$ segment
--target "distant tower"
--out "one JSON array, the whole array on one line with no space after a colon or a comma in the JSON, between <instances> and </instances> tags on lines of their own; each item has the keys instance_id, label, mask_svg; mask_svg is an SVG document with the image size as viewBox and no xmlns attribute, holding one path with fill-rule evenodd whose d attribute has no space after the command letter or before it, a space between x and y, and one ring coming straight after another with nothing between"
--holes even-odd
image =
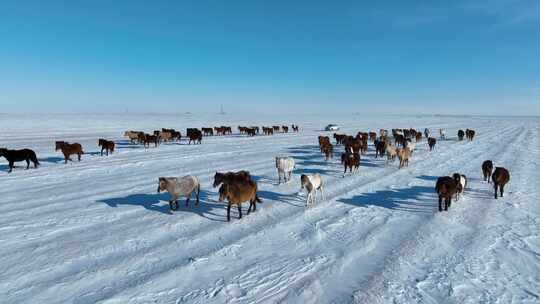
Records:
<instances>
[{"instance_id":1,"label":"distant tower","mask_svg":"<svg viewBox=\"0 0 540 304\"><path fill-rule=\"evenodd\" d=\"M220 110L220 114L222 115L226 114L225 113L223 109L223 105L221 103Z\"/></svg>"}]
</instances>

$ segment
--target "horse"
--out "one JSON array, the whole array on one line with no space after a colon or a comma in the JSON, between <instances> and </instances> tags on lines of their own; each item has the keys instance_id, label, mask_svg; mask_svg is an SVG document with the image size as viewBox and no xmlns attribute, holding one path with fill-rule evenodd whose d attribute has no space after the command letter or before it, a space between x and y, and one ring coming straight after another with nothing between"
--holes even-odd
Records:
<instances>
[{"instance_id":1,"label":"horse","mask_svg":"<svg viewBox=\"0 0 540 304\"><path fill-rule=\"evenodd\" d=\"M398 148L397 155L400 161L399 168L400 169L405 166L409 167L408 166L409 162L409 159L411 155L411 150L407 147L399 149Z\"/></svg>"},{"instance_id":2,"label":"horse","mask_svg":"<svg viewBox=\"0 0 540 304\"><path fill-rule=\"evenodd\" d=\"M199 204L200 190L200 183L198 178L194 176L189 175L182 177L159 177L158 181L158 185L157 192L166 191L173 197L169 202L169 206L171 211L178 210L178 200L180 196L186 196L186 201L185 206L188 207L190 199L192 194L196 191L196 206L200 205Z\"/></svg>"},{"instance_id":3,"label":"horse","mask_svg":"<svg viewBox=\"0 0 540 304\"><path fill-rule=\"evenodd\" d=\"M441 128L440 130L439 128L440 139L442 140L446 140L446 133L445 129Z\"/></svg>"},{"instance_id":4,"label":"horse","mask_svg":"<svg viewBox=\"0 0 540 304\"><path fill-rule=\"evenodd\" d=\"M27 165L26 169L29 169L30 161L34 164L34 168L37 168L40 164L34 151L30 149L13 150L9 150L5 148L0 148L0 157L4 157L8 161L9 165L9 169L8 173L11 173L14 167L14 163L21 161L26 161Z\"/></svg>"},{"instance_id":5,"label":"horse","mask_svg":"<svg viewBox=\"0 0 540 304\"><path fill-rule=\"evenodd\" d=\"M492 180L494 184L494 198L496 199L498 198L497 193L498 188L500 191L500 196L503 197L504 190L504 186L509 182L510 178L510 174L508 170L506 168L502 167L496 167L494 172L492 175Z\"/></svg>"},{"instance_id":6,"label":"horse","mask_svg":"<svg viewBox=\"0 0 540 304\"><path fill-rule=\"evenodd\" d=\"M245 133L249 136L251 137L256 136L256 130L253 128L246 128Z\"/></svg>"},{"instance_id":7,"label":"horse","mask_svg":"<svg viewBox=\"0 0 540 304\"><path fill-rule=\"evenodd\" d=\"M300 179L301 181L301 190L305 188L308 193L306 201L306 206L313 204L316 202L316 197L317 191L320 191L322 200L323 199L324 201L323 180L319 173L315 173L310 175L302 174Z\"/></svg>"},{"instance_id":8,"label":"horse","mask_svg":"<svg viewBox=\"0 0 540 304\"><path fill-rule=\"evenodd\" d=\"M189 143L190 145L193 140L194 144L201 144L202 138L203 136L201 131L195 128L188 128L187 131L187 135L189 139L188 145Z\"/></svg>"},{"instance_id":9,"label":"horse","mask_svg":"<svg viewBox=\"0 0 540 304\"><path fill-rule=\"evenodd\" d=\"M425 128L424 131L424 136L427 138L429 138L430 132L428 128Z\"/></svg>"},{"instance_id":10,"label":"horse","mask_svg":"<svg viewBox=\"0 0 540 304\"><path fill-rule=\"evenodd\" d=\"M490 184L490 180L493 169L493 162L490 160L485 160L482 165L482 169L484 181L488 180L486 181Z\"/></svg>"},{"instance_id":11,"label":"horse","mask_svg":"<svg viewBox=\"0 0 540 304\"><path fill-rule=\"evenodd\" d=\"M387 145L386 141L376 139L374 143L376 152L375 158L384 156L386 152Z\"/></svg>"},{"instance_id":12,"label":"horse","mask_svg":"<svg viewBox=\"0 0 540 304\"><path fill-rule=\"evenodd\" d=\"M273 131L278 132L280 131L280 126L272 126L273 130Z\"/></svg>"},{"instance_id":13,"label":"horse","mask_svg":"<svg viewBox=\"0 0 540 304\"><path fill-rule=\"evenodd\" d=\"M145 148L149 148L150 144L150 143L154 143L155 147L157 147L159 143L159 137L155 135L145 134L143 139L142 140L143 143Z\"/></svg>"},{"instance_id":14,"label":"horse","mask_svg":"<svg viewBox=\"0 0 540 304\"><path fill-rule=\"evenodd\" d=\"M342 154L342 158L341 159L344 166L344 171L343 176L344 178L347 171L347 168L349 168L349 172L352 173L353 171L353 166L355 172L357 171L360 165L360 154L358 153L353 152L351 148L348 152Z\"/></svg>"},{"instance_id":15,"label":"horse","mask_svg":"<svg viewBox=\"0 0 540 304\"><path fill-rule=\"evenodd\" d=\"M285 182L286 182L290 181L292 172L294 170L295 166L295 162L293 158L291 157L276 157L275 161L277 170L278 170L278 184L282 183L281 182L281 178L282 174Z\"/></svg>"},{"instance_id":16,"label":"horse","mask_svg":"<svg viewBox=\"0 0 540 304\"><path fill-rule=\"evenodd\" d=\"M327 161L331 158L332 158L333 151L333 147L332 144L328 143L325 143L322 148L322 152L323 152L325 156L325 160Z\"/></svg>"},{"instance_id":17,"label":"horse","mask_svg":"<svg viewBox=\"0 0 540 304\"><path fill-rule=\"evenodd\" d=\"M222 184L219 190L219 202L223 202L226 200L228 201L227 214L227 221L231 222L230 221L230 209L233 204L238 206L239 218L240 220L242 217L241 204L249 201L250 205L248 209L247 214L249 214L253 207L253 212L257 211L256 210L256 203L262 203L262 200L258 197L257 192L257 183L251 180L247 182L231 182Z\"/></svg>"},{"instance_id":18,"label":"horse","mask_svg":"<svg viewBox=\"0 0 540 304\"><path fill-rule=\"evenodd\" d=\"M298 125L294 125L293 123L292 128L293 132L299 132L299 128Z\"/></svg>"},{"instance_id":19,"label":"horse","mask_svg":"<svg viewBox=\"0 0 540 304\"><path fill-rule=\"evenodd\" d=\"M464 131L460 129L457 134L458 135L458 139L461 141L462 141L465 135L465 132Z\"/></svg>"},{"instance_id":20,"label":"horse","mask_svg":"<svg viewBox=\"0 0 540 304\"><path fill-rule=\"evenodd\" d=\"M417 131L416 133L415 140L417 142L421 141L422 139L422 133Z\"/></svg>"},{"instance_id":21,"label":"horse","mask_svg":"<svg viewBox=\"0 0 540 304\"><path fill-rule=\"evenodd\" d=\"M81 161L81 155L85 153L84 152L81 145L78 143L69 144L69 143L62 141L56 141L55 144L55 151L61 150L64 156L66 165L68 161L72 161L70 157L71 155L76 154L78 157L78 161Z\"/></svg>"},{"instance_id":22,"label":"horse","mask_svg":"<svg viewBox=\"0 0 540 304\"><path fill-rule=\"evenodd\" d=\"M289 130L288 126L283 125L282 127L281 127L284 133L288 133L288 128Z\"/></svg>"},{"instance_id":23,"label":"horse","mask_svg":"<svg viewBox=\"0 0 540 304\"><path fill-rule=\"evenodd\" d=\"M372 131L373 132L369 132L369 138L372 142L376 142L375 141L377 138L377 133Z\"/></svg>"},{"instance_id":24,"label":"horse","mask_svg":"<svg viewBox=\"0 0 540 304\"><path fill-rule=\"evenodd\" d=\"M444 211L448 211L448 209L451 205L451 201L457 190L457 182L454 178L447 176L437 178L435 189L436 193L437 192L439 200L439 212L443 212L442 203L443 198L444 200Z\"/></svg>"},{"instance_id":25,"label":"horse","mask_svg":"<svg viewBox=\"0 0 540 304\"><path fill-rule=\"evenodd\" d=\"M459 195L461 194L465 191L467 184L467 179L465 175L458 173L454 173L452 177L456 180L457 184L456 199L457 202L459 199Z\"/></svg>"},{"instance_id":26,"label":"horse","mask_svg":"<svg viewBox=\"0 0 540 304\"><path fill-rule=\"evenodd\" d=\"M217 135L221 135L220 134L219 128L215 127L213 130L213 128L209 128L203 127L201 129L202 131L204 136L213 136L214 134L214 129L216 129Z\"/></svg>"},{"instance_id":27,"label":"horse","mask_svg":"<svg viewBox=\"0 0 540 304\"><path fill-rule=\"evenodd\" d=\"M386 149L387 157L386 164L391 161L393 162L397 156L397 147L393 145L389 142L387 146L386 145Z\"/></svg>"},{"instance_id":28,"label":"horse","mask_svg":"<svg viewBox=\"0 0 540 304\"><path fill-rule=\"evenodd\" d=\"M248 182L252 179L251 178L249 171L241 170L242 171L234 172L228 172L224 173L215 171L214 180L213 186L214 188L218 186L223 183L236 182Z\"/></svg>"},{"instance_id":29,"label":"horse","mask_svg":"<svg viewBox=\"0 0 540 304\"><path fill-rule=\"evenodd\" d=\"M125 131L124 133L124 137L126 137L132 142L130 143L135 143L135 141L138 141L140 144L140 135L141 133L145 134L142 132L137 131L133 131L129 130L131 131Z\"/></svg>"},{"instance_id":30,"label":"horse","mask_svg":"<svg viewBox=\"0 0 540 304\"><path fill-rule=\"evenodd\" d=\"M466 136L469 141L472 141L475 135L475 131L470 129L467 129L465 133L466 133Z\"/></svg>"},{"instance_id":31,"label":"horse","mask_svg":"<svg viewBox=\"0 0 540 304\"><path fill-rule=\"evenodd\" d=\"M429 150L432 151L436 144L436 139L432 137L430 137L429 136L428 141Z\"/></svg>"},{"instance_id":32,"label":"horse","mask_svg":"<svg viewBox=\"0 0 540 304\"><path fill-rule=\"evenodd\" d=\"M103 156L103 152L105 149L107 157L109 154L109 150L112 154L113 153L115 148L115 144L114 141L110 141L105 139L99 139L98 142L98 146L101 146L101 156Z\"/></svg>"}]
</instances>

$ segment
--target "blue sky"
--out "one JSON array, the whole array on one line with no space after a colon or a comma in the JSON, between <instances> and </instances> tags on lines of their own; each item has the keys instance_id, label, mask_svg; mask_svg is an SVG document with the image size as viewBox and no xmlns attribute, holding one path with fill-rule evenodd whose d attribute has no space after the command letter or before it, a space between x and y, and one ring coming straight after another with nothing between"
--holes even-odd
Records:
<instances>
[{"instance_id":1,"label":"blue sky","mask_svg":"<svg viewBox=\"0 0 540 304\"><path fill-rule=\"evenodd\" d=\"M260 112L304 111L312 114L325 112L491 114L540 115L540 1L500 0L466 1L379 1L375 5L362 1L137 1L0 1L0 112L124 112L216 112L222 103L228 111Z\"/></svg>"}]
</instances>

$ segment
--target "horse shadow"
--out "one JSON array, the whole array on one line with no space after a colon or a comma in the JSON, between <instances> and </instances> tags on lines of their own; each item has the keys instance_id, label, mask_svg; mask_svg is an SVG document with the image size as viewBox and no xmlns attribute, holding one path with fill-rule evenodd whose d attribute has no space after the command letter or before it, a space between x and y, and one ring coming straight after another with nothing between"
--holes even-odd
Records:
<instances>
[{"instance_id":1,"label":"horse shadow","mask_svg":"<svg viewBox=\"0 0 540 304\"><path fill-rule=\"evenodd\" d=\"M257 194L262 200L267 199L275 201L278 201L289 205L297 207L304 207L305 205L305 201L300 199L297 195L293 194L283 194L275 192L268 191L262 190L258 190Z\"/></svg>"},{"instance_id":2,"label":"horse shadow","mask_svg":"<svg viewBox=\"0 0 540 304\"><path fill-rule=\"evenodd\" d=\"M226 221L226 213L220 214L215 213L214 210L219 209L225 209L225 204L212 202L208 199L209 195L209 191L201 190L200 193L200 202L198 206L195 206L195 196L193 193L188 207L185 206L185 197L181 197L178 201L179 207L177 211L171 211L168 203L171 198L168 193L138 194L132 194L122 197L109 198L97 201L107 204L110 207L116 208L120 205L125 205L140 206L148 210L170 215L177 213L193 213L213 221Z\"/></svg>"},{"instance_id":3,"label":"horse shadow","mask_svg":"<svg viewBox=\"0 0 540 304\"><path fill-rule=\"evenodd\" d=\"M325 175L329 175L335 172L326 169L316 168L297 168L293 170L293 174L313 174L318 173L322 175L327 174Z\"/></svg>"},{"instance_id":4,"label":"horse shadow","mask_svg":"<svg viewBox=\"0 0 540 304\"><path fill-rule=\"evenodd\" d=\"M432 187L420 186L411 186L413 187L387 190L382 190L370 193L366 193L348 198L339 199L338 201L343 203L361 207L366 207L373 206L386 208L399 211L430 214L435 212L436 200L429 202L423 201L423 196L434 195L434 190Z\"/></svg>"},{"instance_id":5,"label":"horse shadow","mask_svg":"<svg viewBox=\"0 0 540 304\"><path fill-rule=\"evenodd\" d=\"M436 180L440 177L436 176L422 175L415 177L422 180L431 181L438 181Z\"/></svg>"},{"instance_id":6,"label":"horse shadow","mask_svg":"<svg viewBox=\"0 0 540 304\"><path fill-rule=\"evenodd\" d=\"M54 163L64 162L66 160L62 157L53 156L49 157L37 159L41 162Z\"/></svg>"}]
</instances>

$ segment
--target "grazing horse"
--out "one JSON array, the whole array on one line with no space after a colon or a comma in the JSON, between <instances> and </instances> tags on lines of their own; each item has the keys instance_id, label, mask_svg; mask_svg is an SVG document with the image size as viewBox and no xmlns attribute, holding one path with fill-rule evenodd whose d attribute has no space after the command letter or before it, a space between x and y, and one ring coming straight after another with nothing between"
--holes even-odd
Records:
<instances>
[{"instance_id":1,"label":"grazing horse","mask_svg":"<svg viewBox=\"0 0 540 304\"><path fill-rule=\"evenodd\" d=\"M215 171L214 180L213 186L214 188L218 186L223 183L236 182L247 182L251 181L251 177L249 172L244 170L240 170L242 171L234 172L228 172L224 173Z\"/></svg>"},{"instance_id":2,"label":"grazing horse","mask_svg":"<svg viewBox=\"0 0 540 304\"><path fill-rule=\"evenodd\" d=\"M281 177L283 174L284 181L286 182L290 181L292 172L294 170L295 166L295 162L293 158L291 157L276 157L275 161L276 163L276 167L278 171L278 184L282 183L281 182Z\"/></svg>"},{"instance_id":3,"label":"grazing horse","mask_svg":"<svg viewBox=\"0 0 540 304\"><path fill-rule=\"evenodd\" d=\"M29 168L31 160L33 163L35 169L40 164L34 151L30 149L13 150L9 150L5 148L0 148L0 157L4 157L8 161L9 165L9 169L8 173L11 173L14 167L14 163L21 161L26 161L27 165L26 169L30 169Z\"/></svg>"},{"instance_id":4,"label":"grazing horse","mask_svg":"<svg viewBox=\"0 0 540 304\"><path fill-rule=\"evenodd\" d=\"M443 212L442 201L444 198L444 211L448 211L448 209L451 205L451 201L457 190L457 182L454 178L447 176L437 178L435 189L437 193L439 198L439 212Z\"/></svg>"},{"instance_id":5,"label":"grazing horse","mask_svg":"<svg viewBox=\"0 0 540 304\"><path fill-rule=\"evenodd\" d=\"M493 162L490 160L485 160L482 165L482 169L484 180L485 181L487 180L488 183L490 183L490 179L492 174L493 168Z\"/></svg>"},{"instance_id":6,"label":"grazing horse","mask_svg":"<svg viewBox=\"0 0 540 304\"><path fill-rule=\"evenodd\" d=\"M199 203L200 189L200 183L198 178L194 176L188 175L183 177L159 177L158 181L158 185L157 192L166 191L173 197L169 202L170 210L178 210L178 200L180 196L186 196L186 201L185 206L188 207L189 203L192 193L196 191L196 207Z\"/></svg>"},{"instance_id":7,"label":"grazing horse","mask_svg":"<svg viewBox=\"0 0 540 304\"><path fill-rule=\"evenodd\" d=\"M465 135L465 132L464 131L460 129L458 132L458 138L461 142L462 141Z\"/></svg>"},{"instance_id":8,"label":"grazing horse","mask_svg":"<svg viewBox=\"0 0 540 304\"><path fill-rule=\"evenodd\" d=\"M227 221L230 221L230 209L233 204L238 206L239 218L240 220L242 217L242 213L241 204L249 201L250 205L248 209L247 214L251 213L252 207L254 212L256 211L256 203L263 203L260 199L257 194L257 183L251 180L247 182L231 182L222 184L219 190L219 202L223 202L226 200L228 201L227 214Z\"/></svg>"},{"instance_id":9,"label":"grazing horse","mask_svg":"<svg viewBox=\"0 0 540 304\"><path fill-rule=\"evenodd\" d=\"M78 157L78 161L81 161L81 155L85 153L84 152L81 145L78 143L69 144L69 143L62 141L56 141L55 144L55 151L61 150L62 154L63 153L65 160L66 165L68 161L72 161L70 157L71 155L76 154Z\"/></svg>"},{"instance_id":10,"label":"grazing horse","mask_svg":"<svg viewBox=\"0 0 540 304\"><path fill-rule=\"evenodd\" d=\"M465 175L458 173L454 173L452 177L456 180L457 184L456 199L457 202L459 199L459 195L461 194L465 191L467 184L467 179Z\"/></svg>"},{"instance_id":11,"label":"grazing horse","mask_svg":"<svg viewBox=\"0 0 540 304\"><path fill-rule=\"evenodd\" d=\"M317 191L320 191L322 200L323 199L324 201L323 180L319 172L314 174L308 175L302 174L300 179L301 179L301 190L305 188L308 193L306 200L306 206L313 204L316 202L316 197Z\"/></svg>"},{"instance_id":12,"label":"grazing horse","mask_svg":"<svg viewBox=\"0 0 540 304\"><path fill-rule=\"evenodd\" d=\"M110 141L105 139L99 139L98 142L98 146L102 147L101 148L101 156L103 156L103 152L105 149L107 157L109 154L109 150L112 154L113 153L115 148L115 145L114 141Z\"/></svg>"},{"instance_id":13,"label":"grazing horse","mask_svg":"<svg viewBox=\"0 0 540 304\"><path fill-rule=\"evenodd\" d=\"M497 199L497 194L498 188L500 191L500 196L503 197L504 190L504 186L508 183L510 179L510 175L509 171L505 168L501 167L496 167L494 172L492 176L492 180L494 184L494 198Z\"/></svg>"},{"instance_id":14,"label":"grazing horse","mask_svg":"<svg viewBox=\"0 0 540 304\"><path fill-rule=\"evenodd\" d=\"M432 137L430 137L429 136L428 141L429 150L432 151L436 144L436 139Z\"/></svg>"}]
</instances>

